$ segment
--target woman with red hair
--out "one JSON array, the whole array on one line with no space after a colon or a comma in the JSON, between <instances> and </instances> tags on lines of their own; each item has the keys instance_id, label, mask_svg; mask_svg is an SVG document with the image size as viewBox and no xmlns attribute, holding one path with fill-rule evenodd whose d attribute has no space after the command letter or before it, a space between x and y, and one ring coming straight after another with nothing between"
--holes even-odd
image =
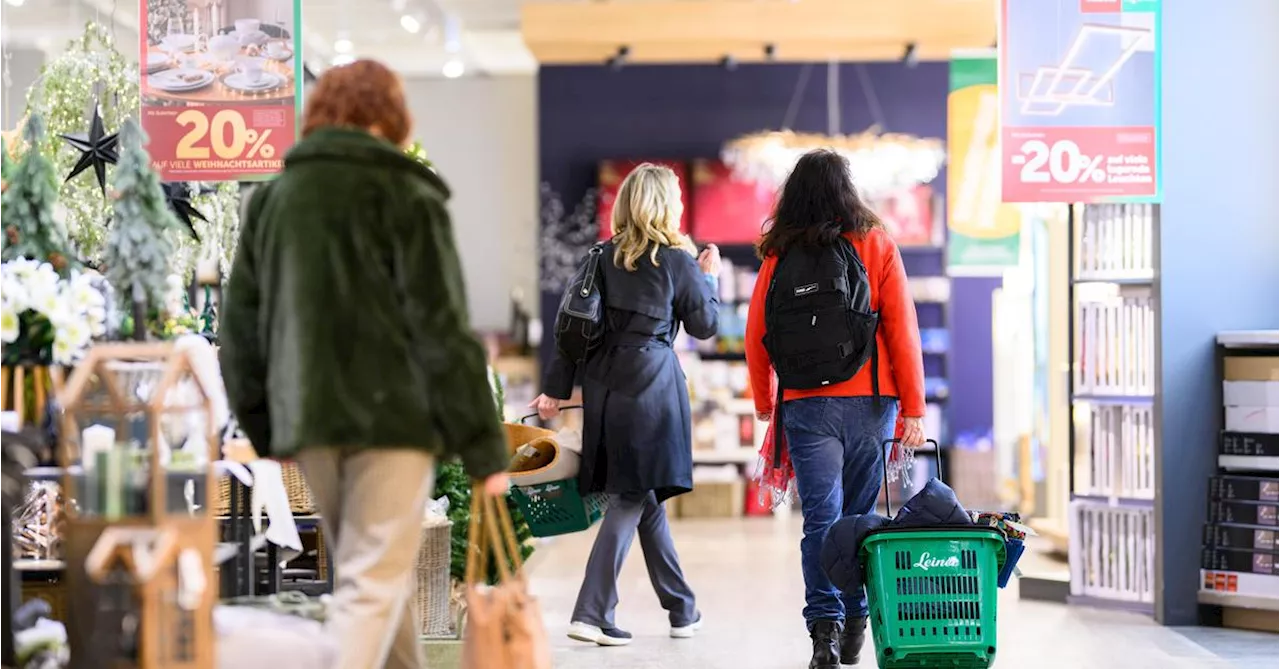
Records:
<instances>
[{"instance_id":1,"label":"woman with red hair","mask_svg":"<svg viewBox=\"0 0 1280 669\"><path fill-rule=\"evenodd\" d=\"M233 412L260 454L298 460L312 490L335 561L334 597L327 624L337 651L337 669L420 668L417 627L411 611L412 575L436 457L457 456L493 495L506 492L508 452L487 376L485 351L470 329L460 268L446 205L449 190L439 175L402 152L411 128L400 78L380 63L364 60L326 72L318 81L307 103L302 139L288 155L282 175L252 194L227 290L220 335L223 371Z\"/></svg>"}]
</instances>

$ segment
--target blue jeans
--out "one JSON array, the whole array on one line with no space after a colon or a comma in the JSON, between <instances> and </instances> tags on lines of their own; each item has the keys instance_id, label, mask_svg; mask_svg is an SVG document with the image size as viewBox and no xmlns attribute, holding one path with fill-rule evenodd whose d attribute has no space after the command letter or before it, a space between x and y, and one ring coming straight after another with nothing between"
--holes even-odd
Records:
<instances>
[{"instance_id":1,"label":"blue jeans","mask_svg":"<svg viewBox=\"0 0 1280 669\"><path fill-rule=\"evenodd\" d=\"M815 397L785 402L782 415L789 453L794 469L803 518L803 538L801 542L801 557L806 603L803 613L807 625L819 620L843 621L847 617L866 617L868 610L865 588L843 594L833 586L820 565L819 556L822 544L830 527L843 516L873 513L880 490L883 473L884 440L892 438L898 409L895 398L883 397L878 409L872 397Z\"/></svg>"}]
</instances>

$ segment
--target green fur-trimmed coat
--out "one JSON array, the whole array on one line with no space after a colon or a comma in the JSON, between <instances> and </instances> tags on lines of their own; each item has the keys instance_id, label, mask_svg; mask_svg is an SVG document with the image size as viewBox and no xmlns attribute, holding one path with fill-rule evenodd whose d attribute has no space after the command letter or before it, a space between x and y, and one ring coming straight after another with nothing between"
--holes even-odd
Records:
<instances>
[{"instance_id":1,"label":"green fur-trimmed coat","mask_svg":"<svg viewBox=\"0 0 1280 669\"><path fill-rule=\"evenodd\" d=\"M282 459L308 447L415 448L443 456L457 455L476 479L507 469L508 454L488 378L485 351L470 329L462 275L447 207L448 187L435 173L385 141L358 130L326 128L306 136L288 155L283 173L273 182L258 189L249 203L221 314L220 335L222 369L232 410L259 453Z\"/></svg>"}]
</instances>

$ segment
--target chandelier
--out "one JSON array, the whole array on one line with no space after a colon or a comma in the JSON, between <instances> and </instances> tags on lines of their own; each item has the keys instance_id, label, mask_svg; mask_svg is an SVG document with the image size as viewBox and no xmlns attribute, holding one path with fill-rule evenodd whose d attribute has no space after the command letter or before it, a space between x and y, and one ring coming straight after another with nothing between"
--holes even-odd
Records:
<instances>
[{"instance_id":1,"label":"chandelier","mask_svg":"<svg viewBox=\"0 0 1280 669\"><path fill-rule=\"evenodd\" d=\"M947 156L942 140L897 133L882 133L878 124L861 133L845 135L839 132L840 109L838 65L833 62L828 65L827 95L828 99L828 133L798 133L788 129L808 79L808 66L803 70L782 130L752 133L729 141L722 148L722 158L738 179L774 189L782 185L801 156L815 149L830 149L843 156L849 163L854 183L864 197L871 199L903 191L934 179ZM883 124L883 112L864 68L860 65L855 68L874 118Z\"/></svg>"},{"instance_id":2,"label":"chandelier","mask_svg":"<svg viewBox=\"0 0 1280 669\"><path fill-rule=\"evenodd\" d=\"M862 133L851 135L831 135L785 131L758 132L732 140L722 148L722 158L740 180L780 187L802 155L816 149L831 149L848 160L854 183L862 195L871 199L932 181L936 177L945 158L945 150L940 140L919 138L902 134L880 134L875 127Z\"/></svg>"}]
</instances>

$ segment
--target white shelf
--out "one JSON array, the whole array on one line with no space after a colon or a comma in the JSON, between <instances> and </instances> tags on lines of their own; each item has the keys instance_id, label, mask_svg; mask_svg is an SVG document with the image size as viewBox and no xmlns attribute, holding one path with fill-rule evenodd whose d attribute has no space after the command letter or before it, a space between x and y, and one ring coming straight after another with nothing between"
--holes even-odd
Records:
<instances>
[{"instance_id":1,"label":"white shelf","mask_svg":"<svg viewBox=\"0 0 1280 669\"><path fill-rule=\"evenodd\" d=\"M1280 331L1274 330L1251 330L1247 331L1225 331L1217 334L1217 343L1228 348L1268 347L1280 346Z\"/></svg>"},{"instance_id":2,"label":"white shelf","mask_svg":"<svg viewBox=\"0 0 1280 669\"><path fill-rule=\"evenodd\" d=\"M1273 472L1280 471L1280 457L1258 456L1219 455L1218 464L1220 468L1232 470L1257 471L1268 471Z\"/></svg>"},{"instance_id":3,"label":"white shelf","mask_svg":"<svg viewBox=\"0 0 1280 669\"><path fill-rule=\"evenodd\" d=\"M759 457L758 450L752 447L744 447L730 450L724 449L705 449L692 451L692 459L694 464L747 464L753 462Z\"/></svg>"},{"instance_id":4,"label":"white shelf","mask_svg":"<svg viewBox=\"0 0 1280 669\"><path fill-rule=\"evenodd\" d=\"M1198 600L1200 604L1239 608L1275 611L1280 610L1280 600L1276 597L1271 597L1210 590L1200 590L1198 594Z\"/></svg>"}]
</instances>

